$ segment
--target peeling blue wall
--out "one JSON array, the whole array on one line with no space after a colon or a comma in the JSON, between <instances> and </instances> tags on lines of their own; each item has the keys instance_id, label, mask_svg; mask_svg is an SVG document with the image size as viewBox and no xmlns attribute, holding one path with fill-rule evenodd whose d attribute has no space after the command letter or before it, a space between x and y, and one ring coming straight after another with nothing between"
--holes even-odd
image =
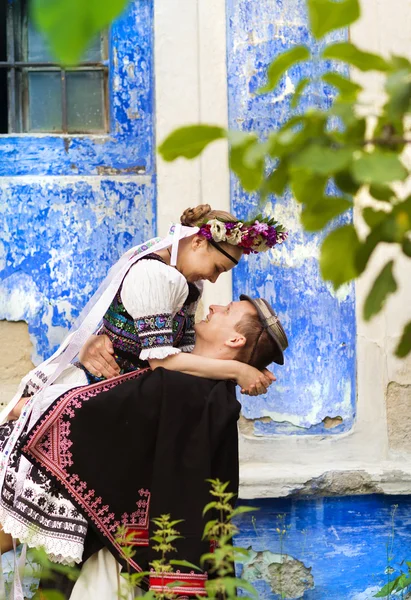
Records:
<instances>
[{"instance_id":1,"label":"peeling blue wall","mask_svg":"<svg viewBox=\"0 0 411 600\"><path fill-rule=\"evenodd\" d=\"M370 495L312 499L256 500L244 503L259 509L256 513L247 513L237 520L240 532L235 545L251 549L251 559L239 570L257 588L260 600L279 599L278 586L282 587L284 592L288 591L293 582L302 594L283 596L288 599L299 598L306 600L371 600L376 592L387 583L389 577L393 579L408 568L404 561L411 561L411 507L408 498L401 496ZM281 572L282 582L279 582L277 565L281 557L287 561ZM387 555L393 557L389 561Z\"/></svg>"},{"instance_id":2,"label":"peeling blue wall","mask_svg":"<svg viewBox=\"0 0 411 600\"><path fill-rule=\"evenodd\" d=\"M153 8L151 0L138 0L129 5L127 11L112 27L110 37L110 132L105 135L83 136L42 135L0 136L0 232L0 319L28 321L36 362L50 354L63 338L69 326L112 265L126 249L153 236L156 228L156 205L153 48Z\"/></svg>"},{"instance_id":3,"label":"peeling blue wall","mask_svg":"<svg viewBox=\"0 0 411 600\"><path fill-rule=\"evenodd\" d=\"M351 428L355 414L356 383L355 378L355 304L353 287L347 286L336 295L321 279L317 261L321 239L319 235L305 234L299 224L299 208L288 193L283 198L275 198L272 213L291 232L287 243L264 255L247 257L233 272L234 297L244 293L261 296L271 301L279 314L290 341L285 367L275 367L278 380L265 397L242 397L243 413L247 419L255 419L254 435L340 433ZM255 92L265 81L266 69L271 60L286 49L298 44L307 44L317 56L322 46L315 42L308 29L304 0L260 0L256 3L245 0L227 0L228 43L229 124L232 129L255 130L263 136L269 131L278 128L290 115L290 93L301 78L314 76L331 67L330 63L301 64L293 67L273 93L261 96ZM234 213L241 218L249 218L258 211L256 198L244 193L234 176L231 181L231 200ZM319 83L310 86L302 96L301 111L310 106L325 107L330 103L331 88ZM323 422L325 417L342 417L342 423L331 429L326 429ZM334 34L326 43L342 38L341 34Z\"/></svg>"}]
</instances>

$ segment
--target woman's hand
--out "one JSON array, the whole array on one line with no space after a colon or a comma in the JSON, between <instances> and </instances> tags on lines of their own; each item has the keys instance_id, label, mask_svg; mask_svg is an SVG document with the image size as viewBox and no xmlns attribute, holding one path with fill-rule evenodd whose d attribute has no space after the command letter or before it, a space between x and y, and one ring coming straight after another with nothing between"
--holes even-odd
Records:
<instances>
[{"instance_id":1,"label":"woman's hand","mask_svg":"<svg viewBox=\"0 0 411 600\"><path fill-rule=\"evenodd\" d=\"M103 377L107 379L118 376L120 373L120 368L117 364L114 357L114 349L111 341L108 336L103 334L104 335L91 335L83 346L79 354L79 359L81 363L89 372L98 377Z\"/></svg>"},{"instance_id":2,"label":"woman's hand","mask_svg":"<svg viewBox=\"0 0 411 600\"><path fill-rule=\"evenodd\" d=\"M260 371L252 366L241 363L240 364L238 375L236 379L238 384L241 388L241 392L246 395L255 396L267 393L268 388L277 378L267 369Z\"/></svg>"}]
</instances>

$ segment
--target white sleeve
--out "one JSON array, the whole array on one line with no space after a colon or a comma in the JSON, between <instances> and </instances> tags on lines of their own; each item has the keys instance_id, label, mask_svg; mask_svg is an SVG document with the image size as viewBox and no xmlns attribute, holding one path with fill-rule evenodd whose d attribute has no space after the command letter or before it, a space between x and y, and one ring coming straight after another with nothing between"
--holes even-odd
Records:
<instances>
[{"instance_id":1,"label":"white sleeve","mask_svg":"<svg viewBox=\"0 0 411 600\"><path fill-rule=\"evenodd\" d=\"M188 285L186 279L176 269L156 260L139 260L131 268L123 282L120 295L123 305L134 321L141 345L140 359L145 360L152 358L164 358L170 355L180 353L180 349L173 347L173 319L175 315L182 307L188 295Z\"/></svg>"}]
</instances>

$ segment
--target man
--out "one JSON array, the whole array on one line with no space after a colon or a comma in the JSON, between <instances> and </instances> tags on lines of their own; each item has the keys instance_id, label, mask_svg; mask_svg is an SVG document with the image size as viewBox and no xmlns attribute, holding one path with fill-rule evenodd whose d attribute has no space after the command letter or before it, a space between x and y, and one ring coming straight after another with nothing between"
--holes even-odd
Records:
<instances>
[{"instance_id":1,"label":"man","mask_svg":"<svg viewBox=\"0 0 411 600\"><path fill-rule=\"evenodd\" d=\"M230 491L238 494L238 453L237 422L240 410L233 382L212 380L172 371L172 355L168 365L151 364L152 369L132 373L82 389L72 390L57 399L23 441L22 453L58 485L89 523L84 555L84 571L72 593L72 600L114 599L117 587L115 562L103 547L109 550L119 564L136 572L149 570L149 565L155 556L150 543L152 532L151 518L170 513L173 519L184 519L179 526L183 539L176 541L178 557L197 564L207 548L201 538L204 524L202 509L210 501L208 478L230 481ZM212 305L207 317L195 326L196 342L193 352L203 357L246 362L262 370L272 362L284 364L283 352L288 346L287 337L275 313L266 301L241 295L241 300L224 307ZM178 573L174 579L190 584L184 595L203 594L206 574ZM130 559L124 549L131 534L134 556ZM152 582L147 576L141 584L147 589Z\"/></svg>"}]
</instances>

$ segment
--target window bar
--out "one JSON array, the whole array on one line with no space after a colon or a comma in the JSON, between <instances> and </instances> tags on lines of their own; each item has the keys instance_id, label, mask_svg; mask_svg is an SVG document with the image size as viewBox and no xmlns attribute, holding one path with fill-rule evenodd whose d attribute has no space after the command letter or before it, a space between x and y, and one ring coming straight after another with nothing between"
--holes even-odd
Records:
<instances>
[{"instance_id":1,"label":"window bar","mask_svg":"<svg viewBox=\"0 0 411 600\"><path fill-rule=\"evenodd\" d=\"M7 49L8 61L11 65L8 75L9 81L9 91L8 98L9 104L8 111L10 132L16 132L16 79L15 56L15 42L14 17L13 13L14 7L12 3L9 3L7 13Z\"/></svg>"},{"instance_id":2,"label":"window bar","mask_svg":"<svg viewBox=\"0 0 411 600\"><path fill-rule=\"evenodd\" d=\"M61 83L62 87L61 91L62 105L62 127L63 133L68 133L67 114L67 90L66 71L63 67L61 70Z\"/></svg>"}]
</instances>

